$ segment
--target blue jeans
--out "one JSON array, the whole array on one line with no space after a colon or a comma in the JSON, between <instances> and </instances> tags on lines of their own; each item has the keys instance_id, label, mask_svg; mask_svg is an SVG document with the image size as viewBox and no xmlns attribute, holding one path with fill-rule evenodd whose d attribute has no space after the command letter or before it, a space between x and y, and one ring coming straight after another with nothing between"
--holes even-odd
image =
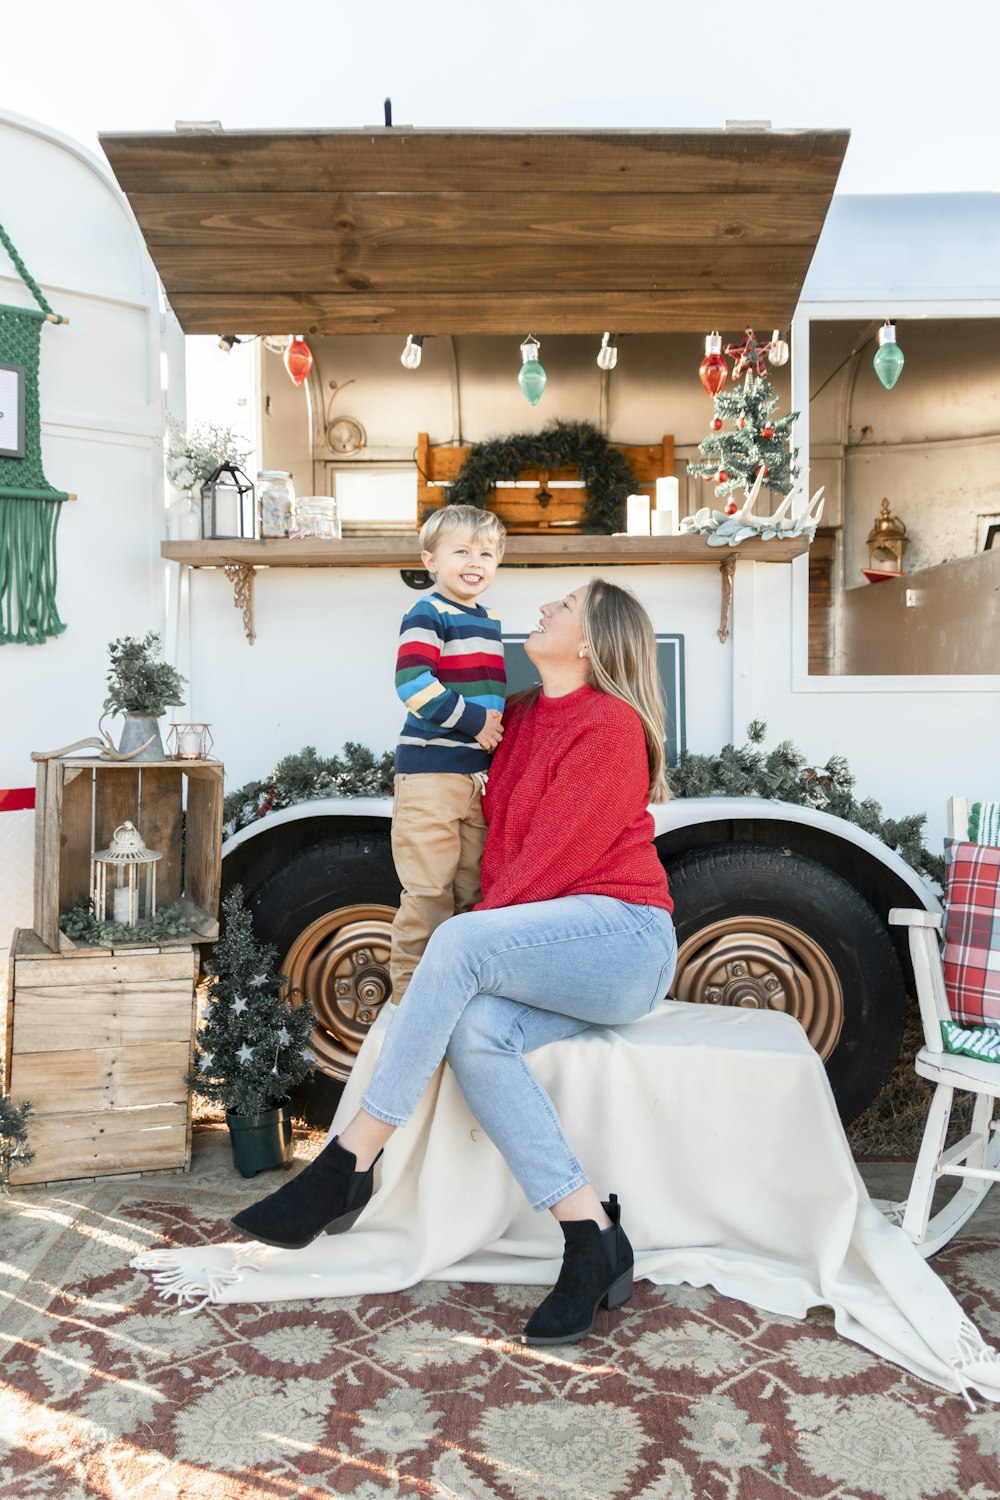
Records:
<instances>
[{"instance_id":1,"label":"blue jeans","mask_svg":"<svg viewBox=\"0 0 1000 1500\"><path fill-rule=\"evenodd\" d=\"M659 908L635 905L604 896L583 895L453 916L433 932L401 1005L394 1014L361 1105L370 1115L396 1127L405 1124L442 1059L446 1056L473 1113L499 1149L535 1210L546 1209L588 1182L586 1175L568 1144L551 1101L524 1060L524 1053L596 1025L628 1023L648 1013L667 993L676 964L676 939L670 914Z\"/></svg>"}]
</instances>

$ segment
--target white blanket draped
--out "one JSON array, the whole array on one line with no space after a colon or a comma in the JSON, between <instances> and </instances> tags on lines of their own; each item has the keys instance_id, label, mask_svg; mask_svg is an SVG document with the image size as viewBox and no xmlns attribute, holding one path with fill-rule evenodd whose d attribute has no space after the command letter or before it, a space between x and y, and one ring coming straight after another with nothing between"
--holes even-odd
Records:
<instances>
[{"instance_id":1,"label":"white blanket draped","mask_svg":"<svg viewBox=\"0 0 1000 1500\"><path fill-rule=\"evenodd\" d=\"M1000 1356L985 1344L947 1288L904 1236L872 1204L855 1166L820 1062L797 1022L779 1014L667 1002L635 1025L589 1031L531 1054L531 1064L549 1091L573 1145L601 1196L617 1191L636 1256L636 1274L656 1283L706 1285L772 1313L801 1318L818 1303L833 1307L838 1332L937 1386L1000 1401ZM392 1292L426 1279L553 1284L561 1265L562 1236L550 1214L533 1214L495 1148L470 1113L450 1069L440 1069L410 1122L392 1138L380 1164L376 1195L358 1224L346 1235L322 1236L305 1250L287 1251L243 1244L149 1252L132 1264L153 1272L162 1294L186 1302L237 1303ZM355 1111L393 1013L386 1007L362 1048L331 1129L334 1133Z\"/></svg>"}]
</instances>

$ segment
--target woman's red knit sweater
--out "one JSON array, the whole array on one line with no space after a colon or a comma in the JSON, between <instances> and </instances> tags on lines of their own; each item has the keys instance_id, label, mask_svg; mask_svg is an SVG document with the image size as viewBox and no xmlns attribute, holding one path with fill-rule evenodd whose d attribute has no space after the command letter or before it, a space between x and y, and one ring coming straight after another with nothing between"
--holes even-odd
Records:
<instances>
[{"instance_id":1,"label":"woman's red knit sweater","mask_svg":"<svg viewBox=\"0 0 1000 1500\"><path fill-rule=\"evenodd\" d=\"M605 895L630 903L673 909L665 873L652 843L654 823L647 809L649 772L644 732L639 717L630 706L587 685L565 696L550 699L540 694L533 704L509 706L504 719L504 737L493 758L483 805L489 828L482 864L480 909L490 909L572 895Z\"/></svg>"}]
</instances>

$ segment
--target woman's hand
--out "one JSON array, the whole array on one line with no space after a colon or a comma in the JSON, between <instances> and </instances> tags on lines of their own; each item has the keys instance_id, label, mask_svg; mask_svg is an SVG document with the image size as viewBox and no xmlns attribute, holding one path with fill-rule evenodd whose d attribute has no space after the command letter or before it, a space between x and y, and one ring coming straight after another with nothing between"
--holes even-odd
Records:
<instances>
[{"instance_id":1,"label":"woman's hand","mask_svg":"<svg viewBox=\"0 0 1000 1500\"><path fill-rule=\"evenodd\" d=\"M489 710L483 729L473 738L486 750L492 752L499 746L503 733L502 716L495 710Z\"/></svg>"}]
</instances>

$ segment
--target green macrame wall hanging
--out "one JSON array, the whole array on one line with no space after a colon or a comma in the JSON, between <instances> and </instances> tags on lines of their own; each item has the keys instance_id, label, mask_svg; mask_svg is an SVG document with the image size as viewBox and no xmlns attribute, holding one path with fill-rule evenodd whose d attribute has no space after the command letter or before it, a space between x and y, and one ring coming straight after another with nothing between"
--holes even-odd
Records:
<instances>
[{"instance_id":1,"label":"green macrame wall hanging","mask_svg":"<svg viewBox=\"0 0 1000 1500\"><path fill-rule=\"evenodd\" d=\"M63 501L69 497L46 482L42 467L39 392L40 337L43 322L68 322L54 313L1 225L0 241L39 307L25 308L0 304L0 643L39 644L65 630L56 606L56 534Z\"/></svg>"}]
</instances>

